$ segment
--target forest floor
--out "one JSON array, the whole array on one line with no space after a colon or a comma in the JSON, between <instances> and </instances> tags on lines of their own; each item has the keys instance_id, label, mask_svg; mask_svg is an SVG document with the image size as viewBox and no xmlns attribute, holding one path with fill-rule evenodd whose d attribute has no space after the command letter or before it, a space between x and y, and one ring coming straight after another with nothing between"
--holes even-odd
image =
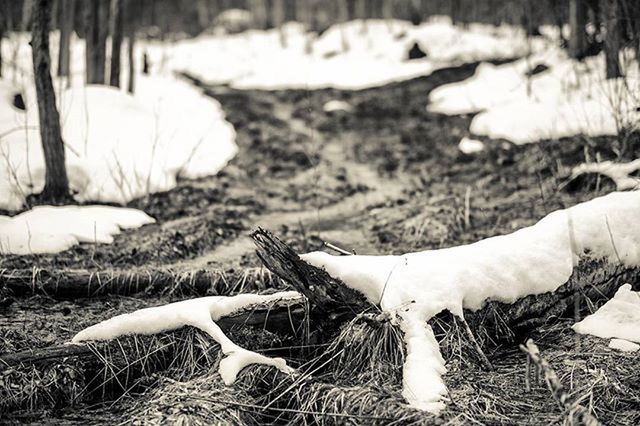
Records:
<instances>
[{"instance_id":1,"label":"forest floor","mask_svg":"<svg viewBox=\"0 0 640 426\"><path fill-rule=\"evenodd\" d=\"M435 72L429 76L362 91L319 90L311 91L241 91L222 86L208 87L193 81L220 102L237 133L238 155L217 176L182 181L171 191L153 194L129 203L156 218L158 223L120 234L111 245L80 245L56 255L6 256L0 260L0 354L62 344L83 328L111 316L188 297L262 290L276 283L262 272L249 234L259 226L269 230L301 252L321 249L325 241L359 254L395 254L464 244L529 226L553 210L567 207L614 190L612 182L596 178L568 183L571 167L586 161L620 158L615 138L575 138L518 146L502 140L485 140L485 151L468 155L458 151L458 141L467 134L471 116L450 117L426 112L425 105L430 89L469 77L477 63ZM491 372L443 350L450 372L445 376L452 401L440 420L461 423L476 420L483 423L562 423L565 417L542 382L525 387L526 359L515 344L488 349L497 371ZM633 365L633 358L610 351L605 340L583 337L582 350L576 350L568 319L554 318L547 328L531 332L572 395L581 397L607 425L640 420L640 413L631 408L640 401L640 384L624 366ZM72 422L129 421L128 414L105 414L102 398L95 397L79 402L26 398L16 404L0 405L0 422ZM164 273L172 279L150 286L119 288L102 281L122 273L138 283L139 277ZM339 99L351 105L351 111L323 112L324 103ZM8 398L13 371L0 371L0 396ZM632 141L622 158L638 158L640 142ZM200 271L209 273L205 286L190 279ZM424 423L437 422L425 415Z\"/></svg>"}]
</instances>

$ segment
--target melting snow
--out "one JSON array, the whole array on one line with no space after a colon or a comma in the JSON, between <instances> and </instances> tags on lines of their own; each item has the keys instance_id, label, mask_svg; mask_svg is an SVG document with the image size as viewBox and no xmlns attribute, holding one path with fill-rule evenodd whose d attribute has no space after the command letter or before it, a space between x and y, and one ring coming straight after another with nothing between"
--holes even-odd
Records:
<instances>
[{"instance_id":1,"label":"melting snow","mask_svg":"<svg viewBox=\"0 0 640 426\"><path fill-rule=\"evenodd\" d=\"M413 406L435 412L442 407L441 397L446 392L441 377L444 371L437 344L426 321L445 309L461 317L464 309L477 310L490 300L512 303L525 296L553 291L568 281L574 267L584 254L629 266L640 266L640 228L636 223L640 210L640 192L618 192L566 209L551 213L534 225L507 235L490 238L468 245L396 256L334 256L321 252L314 252L301 256L304 260L343 280L347 285L361 292L373 303L379 303L383 310L398 315L407 346L407 357L404 368L404 395Z\"/></svg>"},{"instance_id":2,"label":"melting snow","mask_svg":"<svg viewBox=\"0 0 640 426\"><path fill-rule=\"evenodd\" d=\"M119 234L122 229L129 229L155 222L153 218L138 210L133 209L101 206L69 206L61 207L41 206L12 217L0 216L0 254L28 254L55 253L69 248L81 242L90 243L112 243L114 235Z\"/></svg>"},{"instance_id":3,"label":"melting snow","mask_svg":"<svg viewBox=\"0 0 640 426\"><path fill-rule=\"evenodd\" d=\"M627 163L615 163L611 161L605 161L597 163L587 163L574 167L571 174L571 178L574 179L584 174L595 173L606 176L613 180L616 186L619 191L627 190L640 189L640 178L631 176L631 174L640 170L640 159L635 160Z\"/></svg>"},{"instance_id":4,"label":"melting snow","mask_svg":"<svg viewBox=\"0 0 640 426\"><path fill-rule=\"evenodd\" d=\"M448 114L464 114L480 112L472 119L470 129L473 134L506 139L518 144L528 143L582 134L590 136L617 135L621 127L636 127L640 114L636 111L638 101L631 84L638 79L638 67L630 64L626 69L626 80L621 78L608 80L604 78L604 54L580 62L570 59L566 52L555 46L549 44L546 49L514 62L499 66L481 64L472 77L464 81L438 87L430 93L427 110ZM530 75L536 65L547 65L549 69Z\"/></svg>"},{"instance_id":5,"label":"melting snow","mask_svg":"<svg viewBox=\"0 0 640 426\"><path fill-rule=\"evenodd\" d=\"M589 334L603 338L616 338L634 342L640 343L640 293L632 291L630 284L625 284L619 288L614 297L597 310L594 314L588 316L578 323L574 324L573 328L577 333L584 334Z\"/></svg>"},{"instance_id":6,"label":"melting snow","mask_svg":"<svg viewBox=\"0 0 640 426\"><path fill-rule=\"evenodd\" d=\"M241 370L251 364L271 365L286 373L293 371L282 358L270 358L243 348L235 344L224 334L215 321L236 311L255 305L266 305L281 300L297 299L301 297L298 292L282 292L268 295L243 294L231 297L213 296L193 299L139 310L132 313L117 316L82 330L73 338L72 343L100 340L110 340L123 336L136 334L149 335L178 329L187 326L195 327L210 335L220 346L222 353L227 356L220 362L219 371L226 385L232 384Z\"/></svg>"},{"instance_id":7,"label":"melting snow","mask_svg":"<svg viewBox=\"0 0 640 426\"><path fill-rule=\"evenodd\" d=\"M609 343L608 347L614 349L624 352L634 352L640 350L640 345L626 340L621 339L617 339L613 338Z\"/></svg>"},{"instance_id":8,"label":"melting snow","mask_svg":"<svg viewBox=\"0 0 640 426\"><path fill-rule=\"evenodd\" d=\"M174 187L178 176L194 178L214 174L224 166L236 153L234 128L225 121L220 106L187 83L168 77L139 78L135 97L109 86L74 86L59 95L61 120L70 184L77 200L123 203L151 192L164 191ZM0 133L15 128L19 130L5 135L0 141L0 208L14 210L23 206L25 195L40 192L44 185L44 161L39 134L35 97L27 92L27 114L6 106L9 91L6 84L2 88L0 112L7 110L12 114L0 119Z\"/></svg>"}]
</instances>

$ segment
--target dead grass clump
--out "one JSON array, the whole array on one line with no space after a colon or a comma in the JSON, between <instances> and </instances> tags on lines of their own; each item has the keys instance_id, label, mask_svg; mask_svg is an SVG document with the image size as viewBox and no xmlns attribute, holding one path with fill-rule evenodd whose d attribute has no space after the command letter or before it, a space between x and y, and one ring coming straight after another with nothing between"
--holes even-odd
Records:
<instances>
[{"instance_id":1,"label":"dead grass clump","mask_svg":"<svg viewBox=\"0 0 640 426\"><path fill-rule=\"evenodd\" d=\"M402 383L402 368L405 357L403 335L399 327L391 323L390 318L383 314L377 316L363 313L344 325L317 362L327 362L327 367L322 369L328 372L333 383L348 385L364 384L373 386L400 387Z\"/></svg>"}]
</instances>

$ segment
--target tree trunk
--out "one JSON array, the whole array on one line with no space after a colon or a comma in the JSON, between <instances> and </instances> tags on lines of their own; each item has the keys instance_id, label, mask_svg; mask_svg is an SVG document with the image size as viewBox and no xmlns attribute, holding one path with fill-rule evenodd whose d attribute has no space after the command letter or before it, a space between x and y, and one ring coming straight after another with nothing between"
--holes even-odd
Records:
<instances>
[{"instance_id":1,"label":"tree trunk","mask_svg":"<svg viewBox=\"0 0 640 426\"><path fill-rule=\"evenodd\" d=\"M251 10L253 15L254 23L255 27L259 29L267 29L268 13L266 0L251 0Z\"/></svg>"},{"instance_id":2,"label":"tree trunk","mask_svg":"<svg viewBox=\"0 0 640 426\"><path fill-rule=\"evenodd\" d=\"M74 27L75 11L75 0L61 0L61 9L62 13L60 25L60 39L58 59L58 66L57 75L59 76L70 77L70 68L71 56L70 48L71 36Z\"/></svg>"},{"instance_id":3,"label":"tree trunk","mask_svg":"<svg viewBox=\"0 0 640 426\"><path fill-rule=\"evenodd\" d=\"M105 84L106 56L106 50L108 6L108 0L92 0L84 3L85 9L86 68L86 84Z\"/></svg>"},{"instance_id":4,"label":"tree trunk","mask_svg":"<svg viewBox=\"0 0 640 426\"><path fill-rule=\"evenodd\" d=\"M605 19L605 26L606 30L604 44L606 67L606 79L616 78L622 76L619 60L619 53L621 45L619 23L618 0L603 0L603 8Z\"/></svg>"},{"instance_id":5,"label":"tree trunk","mask_svg":"<svg viewBox=\"0 0 640 426\"><path fill-rule=\"evenodd\" d=\"M199 28L201 32L207 29L210 24L211 20L209 13L209 0L197 0L196 6L198 22Z\"/></svg>"},{"instance_id":6,"label":"tree trunk","mask_svg":"<svg viewBox=\"0 0 640 426\"><path fill-rule=\"evenodd\" d=\"M51 77L49 45L49 25L52 0L38 0L33 14L32 47L32 53L39 117L39 123L41 139L45 160L45 187L40 197L42 201L53 202L67 201L69 195L69 185L65 165L65 153L62 138L58 111L56 105L56 99Z\"/></svg>"},{"instance_id":7,"label":"tree trunk","mask_svg":"<svg viewBox=\"0 0 640 426\"><path fill-rule=\"evenodd\" d=\"M1 16L3 17L0 17L0 78L3 77L3 62L2 51L2 47L5 31L6 22L7 20L5 16ZM3 7L6 7L6 5L2 4Z\"/></svg>"},{"instance_id":8,"label":"tree trunk","mask_svg":"<svg viewBox=\"0 0 640 426\"><path fill-rule=\"evenodd\" d=\"M135 45L135 31L132 29L129 33L127 40L128 47L127 49L128 53L129 75L128 84L127 89L128 93L133 94L135 89L135 72L136 74L135 65L135 57L134 53Z\"/></svg>"},{"instance_id":9,"label":"tree trunk","mask_svg":"<svg viewBox=\"0 0 640 426\"><path fill-rule=\"evenodd\" d=\"M569 52L572 57L578 59L583 57L587 47L586 29L587 17L587 9L584 0L570 0L569 7L569 20L571 32L570 31L569 46Z\"/></svg>"},{"instance_id":10,"label":"tree trunk","mask_svg":"<svg viewBox=\"0 0 640 426\"><path fill-rule=\"evenodd\" d=\"M121 48L123 36L123 0L111 0L109 30L111 38L111 49L110 74L109 85L116 87L120 87L120 74L121 52Z\"/></svg>"}]
</instances>

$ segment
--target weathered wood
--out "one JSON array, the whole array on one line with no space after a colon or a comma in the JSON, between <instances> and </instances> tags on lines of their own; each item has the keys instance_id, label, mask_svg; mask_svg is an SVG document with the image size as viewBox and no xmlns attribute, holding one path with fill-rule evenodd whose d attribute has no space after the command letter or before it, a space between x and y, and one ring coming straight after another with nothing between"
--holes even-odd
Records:
<instances>
[{"instance_id":1,"label":"weathered wood","mask_svg":"<svg viewBox=\"0 0 640 426\"><path fill-rule=\"evenodd\" d=\"M216 321L223 331L227 332L248 326L254 327L285 335L297 336L302 334L301 326L304 322L305 310L304 303L299 300L284 300L268 307L257 306L249 307L233 313ZM7 354L0 355L0 371L16 365L31 365L35 364L42 365L64 362L69 358L79 358L94 363L99 361L93 349L87 344L80 345L60 345L21 351ZM91 343L99 349L116 343L110 342L101 342L99 343Z\"/></svg>"},{"instance_id":2,"label":"weathered wood","mask_svg":"<svg viewBox=\"0 0 640 426\"><path fill-rule=\"evenodd\" d=\"M97 271L90 271L82 269L66 269L48 270L35 268L18 270L0 269L0 289L8 290L10 295L17 296L44 294L57 299L72 299L82 297L95 297L111 294L130 295L139 293L154 294L203 295L210 294L228 294L233 291L252 290L260 290L277 287L277 278L264 269L253 269L230 271L213 269L184 271L163 267L132 269L108 269Z\"/></svg>"},{"instance_id":3,"label":"weathered wood","mask_svg":"<svg viewBox=\"0 0 640 426\"><path fill-rule=\"evenodd\" d=\"M465 316L472 329L482 328L499 339L510 338L542 325L551 319L559 317L573 309L576 299L582 302L587 298L592 302L612 297L621 284L628 282L637 283L640 276L640 268L626 268L610 264L604 261L585 260L576 267L569 281L553 292L527 296L511 304L490 301L478 312L465 312ZM327 272L304 262L291 248L267 231L260 229L252 235L258 246L258 255L266 267L308 298L312 307L328 314L345 302L354 313L361 313L372 306L361 294L347 288L343 282L330 276Z\"/></svg>"},{"instance_id":4,"label":"weathered wood","mask_svg":"<svg viewBox=\"0 0 640 426\"><path fill-rule=\"evenodd\" d=\"M268 269L276 275L293 286L296 290L306 296L310 303L311 309L327 315L338 315L344 312L351 312L355 314L367 311L373 307L362 294L346 286L342 281L331 276L324 270L313 266L302 260L295 251L268 231L260 228L251 235L257 247L257 255Z\"/></svg>"}]
</instances>

